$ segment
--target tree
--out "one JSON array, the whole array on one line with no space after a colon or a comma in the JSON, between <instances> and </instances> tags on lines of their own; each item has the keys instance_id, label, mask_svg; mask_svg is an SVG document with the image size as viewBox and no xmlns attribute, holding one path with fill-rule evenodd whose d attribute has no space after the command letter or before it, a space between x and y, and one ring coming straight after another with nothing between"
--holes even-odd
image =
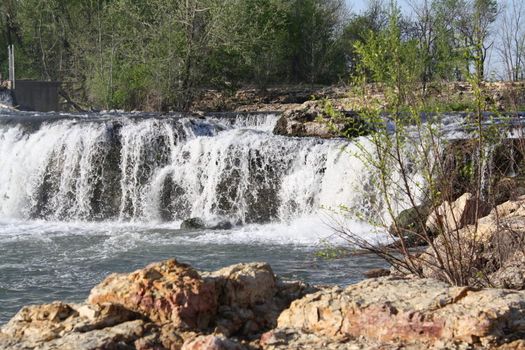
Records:
<instances>
[{"instance_id":1,"label":"tree","mask_svg":"<svg viewBox=\"0 0 525 350\"><path fill-rule=\"evenodd\" d=\"M340 0L295 0L290 8L287 28L292 81L307 81L311 83L331 81L330 77L326 79L330 74L335 74L337 79L337 73L333 72L337 58L332 55L337 49L337 37L341 29L341 24L344 17L344 1ZM344 60L340 55L340 63Z\"/></svg>"},{"instance_id":2,"label":"tree","mask_svg":"<svg viewBox=\"0 0 525 350\"><path fill-rule=\"evenodd\" d=\"M499 43L497 49L505 70L505 78L512 81L525 80L525 2L517 0L509 0L504 4L503 11L501 18L499 34Z\"/></svg>"},{"instance_id":3,"label":"tree","mask_svg":"<svg viewBox=\"0 0 525 350\"><path fill-rule=\"evenodd\" d=\"M352 15L347 22L340 37L341 46L345 48L344 53L348 71L352 73L356 72L360 59L355 49L356 42L365 42L370 33L378 34L381 30L385 29L388 23L388 13L381 0L375 0L370 2L366 10L362 13Z\"/></svg>"},{"instance_id":4,"label":"tree","mask_svg":"<svg viewBox=\"0 0 525 350\"><path fill-rule=\"evenodd\" d=\"M492 26L497 17L499 9L496 0L464 0L459 2L460 10L460 14L456 25L457 25L463 41L466 54L465 65L466 63L466 71L470 71L471 65L473 65L474 70L481 80L485 78L484 74L487 54L494 42L492 39Z\"/></svg>"}]
</instances>

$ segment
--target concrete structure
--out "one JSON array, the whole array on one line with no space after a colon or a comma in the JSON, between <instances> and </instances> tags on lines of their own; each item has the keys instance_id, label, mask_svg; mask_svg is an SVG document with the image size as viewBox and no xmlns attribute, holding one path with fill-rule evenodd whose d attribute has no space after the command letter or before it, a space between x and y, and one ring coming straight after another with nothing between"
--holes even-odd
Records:
<instances>
[{"instance_id":1,"label":"concrete structure","mask_svg":"<svg viewBox=\"0 0 525 350\"><path fill-rule=\"evenodd\" d=\"M16 80L16 87L14 90L15 105L21 110L38 111L46 112L51 111L59 111L59 94L60 82L32 81L34 80Z\"/></svg>"}]
</instances>

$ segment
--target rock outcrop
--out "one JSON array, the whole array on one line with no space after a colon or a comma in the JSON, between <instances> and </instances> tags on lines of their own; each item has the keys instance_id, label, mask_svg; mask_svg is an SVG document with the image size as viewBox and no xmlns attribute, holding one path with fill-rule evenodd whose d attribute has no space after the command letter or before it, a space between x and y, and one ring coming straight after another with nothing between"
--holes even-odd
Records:
<instances>
[{"instance_id":1,"label":"rock outcrop","mask_svg":"<svg viewBox=\"0 0 525 350\"><path fill-rule=\"evenodd\" d=\"M370 132L371 127L354 112L346 111L342 104L336 106L328 105L322 101L308 101L297 107L286 110L278 121L274 130L274 134L286 136L331 138L334 137L355 137L365 135Z\"/></svg>"},{"instance_id":2,"label":"rock outcrop","mask_svg":"<svg viewBox=\"0 0 525 350\"><path fill-rule=\"evenodd\" d=\"M215 315L218 306L217 301L218 296L212 282L204 280L200 277L199 273L188 265L179 263L175 260L170 260L160 263L152 264L141 270L128 274L113 274L108 277L91 291L88 300L89 304L110 303L115 303L140 314L154 322L161 324L169 322L178 327L206 328Z\"/></svg>"},{"instance_id":3,"label":"rock outcrop","mask_svg":"<svg viewBox=\"0 0 525 350\"><path fill-rule=\"evenodd\" d=\"M444 208L448 208L439 219L444 230L434 241L434 246L427 249L420 262L423 274L427 277L445 280L446 278L442 269L438 267L438 253L445 265L454 267L455 271L470 280L470 284L517 289L523 289L525 285L525 275L522 263L525 262L523 251L525 243L525 196L500 204L487 215L479 218L474 224L470 214L474 208L467 209L475 204L469 204L469 195L465 195L451 205L445 202Z\"/></svg>"},{"instance_id":4,"label":"rock outcrop","mask_svg":"<svg viewBox=\"0 0 525 350\"><path fill-rule=\"evenodd\" d=\"M372 341L388 343L417 344L422 347L444 344L462 343L471 346L490 347L500 345L511 339L520 339L525 333L523 322L525 315L525 292L493 289L475 291L465 287L451 287L444 283L427 279L403 279L387 277L366 281L350 286L345 289L337 288L320 291L293 302L291 306L280 315L278 322L278 329L294 329L300 332L312 333L318 336L341 340L363 337ZM269 339L274 331L262 338Z\"/></svg>"},{"instance_id":5,"label":"rock outcrop","mask_svg":"<svg viewBox=\"0 0 525 350\"><path fill-rule=\"evenodd\" d=\"M284 282L277 279L269 265L264 263L237 264L211 273L205 272L200 273L188 265L180 263L173 259L153 264L129 274L112 274L92 290L86 304L68 304L59 302L46 305L25 307L7 324L0 329L0 349L129 349L154 350L169 349L240 349L246 346L224 337L236 335L255 336L274 327L278 316L293 300L315 290L301 282Z\"/></svg>"},{"instance_id":6,"label":"rock outcrop","mask_svg":"<svg viewBox=\"0 0 525 350\"><path fill-rule=\"evenodd\" d=\"M78 350L113 349L162 350L193 350L376 349L453 349L457 348L488 349L523 349L525 332L525 292L500 289L477 290L465 287L452 287L436 280L387 277L370 279L343 289L339 287L315 289L299 282L282 282L275 276L269 265L262 263L238 264L213 272L199 272L174 260L168 260L128 274L111 275L93 290L86 304L69 304L58 302L46 305L24 307L9 323L0 328L0 349Z\"/></svg>"}]
</instances>

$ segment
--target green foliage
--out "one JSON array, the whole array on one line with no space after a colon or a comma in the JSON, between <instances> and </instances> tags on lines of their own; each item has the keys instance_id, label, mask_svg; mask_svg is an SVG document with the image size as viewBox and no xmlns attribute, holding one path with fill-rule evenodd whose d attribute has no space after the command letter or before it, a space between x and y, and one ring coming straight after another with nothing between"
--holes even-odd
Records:
<instances>
[{"instance_id":1,"label":"green foliage","mask_svg":"<svg viewBox=\"0 0 525 350\"><path fill-rule=\"evenodd\" d=\"M342 258L347 256L350 254L349 250L343 247L334 245L324 240L320 242L320 246L314 253L317 258L327 260L333 260Z\"/></svg>"},{"instance_id":2,"label":"green foliage","mask_svg":"<svg viewBox=\"0 0 525 350\"><path fill-rule=\"evenodd\" d=\"M384 6L381 0L370 1L367 9L361 13L348 13L344 0L158 0L147 1L125 0L48 0L3 0L0 6L0 73L7 74L6 46L13 43L16 49L18 77L25 78L63 81L68 94L78 101L101 108L152 109L187 109L202 89L213 88L230 92L243 85L254 85L261 88L274 84L302 83L309 84L332 84L347 80L349 76L362 76L362 68L367 67L367 80L402 87L417 80L423 82L423 90L430 81L466 79L465 71L476 70L482 75L483 63L473 64L485 60L489 34L498 10L496 0L428 0L428 11L414 18L405 18L395 6ZM384 69L383 62L395 62ZM399 95L405 99L408 94L404 92Z\"/></svg>"}]
</instances>

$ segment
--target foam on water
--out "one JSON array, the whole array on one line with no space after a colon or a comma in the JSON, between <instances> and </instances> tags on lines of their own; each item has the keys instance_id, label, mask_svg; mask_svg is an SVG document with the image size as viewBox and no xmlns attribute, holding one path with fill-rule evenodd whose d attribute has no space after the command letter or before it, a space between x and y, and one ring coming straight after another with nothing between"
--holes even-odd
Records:
<instances>
[{"instance_id":1,"label":"foam on water","mask_svg":"<svg viewBox=\"0 0 525 350\"><path fill-rule=\"evenodd\" d=\"M191 217L199 217L207 221L227 220L235 224L283 222L314 215L322 208L338 208L341 204L377 216L385 213L372 213L367 199L370 195L370 173L354 153L360 150L355 144L342 140L324 140L312 138L293 138L273 135L270 131L278 118L274 115L258 115L223 119L176 117L139 118L131 117L108 118L104 115L97 119L69 118L45 121L39 124L12 123L0 128L0 215L5 218L38 219L57 221L84 221L101 220L151 223L182 220Z\"/></svg>"},{"instance_id":2,"label":"foam on water","mask_svg":"<svg viewBox=\"0 0 525 350\"><path fill-rule=\"evenodd\" d=\"M7 112L0 115L0 324L8 319L21 305L59 300L78 301L85 299L89 290L109 273L130 271L151 262L174 257L202 269L214 269L234 263L250 261L268 261L277 273L289 278L299 278L315 283L347 283L359 280L363 270L383 265L371 256L355 256L333 261L320 261L313 255L320 243L345 243L334 234L329 224L343 205L371 217L384 217L385 213L373 198L377 193L371 173L355 155L368 145L366 139L360 139L361 147L349 141L276 136L271 133L279 116L272 114L210 116L196 118L183 115L168 116L112 113L85 114L25 113ZM228 220L234 227L227 230L180 230L181 221L191 217L199 217L210 223ZM387 235L361 222L347 221L343 224L364 238L374 242L385 242Z\"/></svg>"}]
</instances>

